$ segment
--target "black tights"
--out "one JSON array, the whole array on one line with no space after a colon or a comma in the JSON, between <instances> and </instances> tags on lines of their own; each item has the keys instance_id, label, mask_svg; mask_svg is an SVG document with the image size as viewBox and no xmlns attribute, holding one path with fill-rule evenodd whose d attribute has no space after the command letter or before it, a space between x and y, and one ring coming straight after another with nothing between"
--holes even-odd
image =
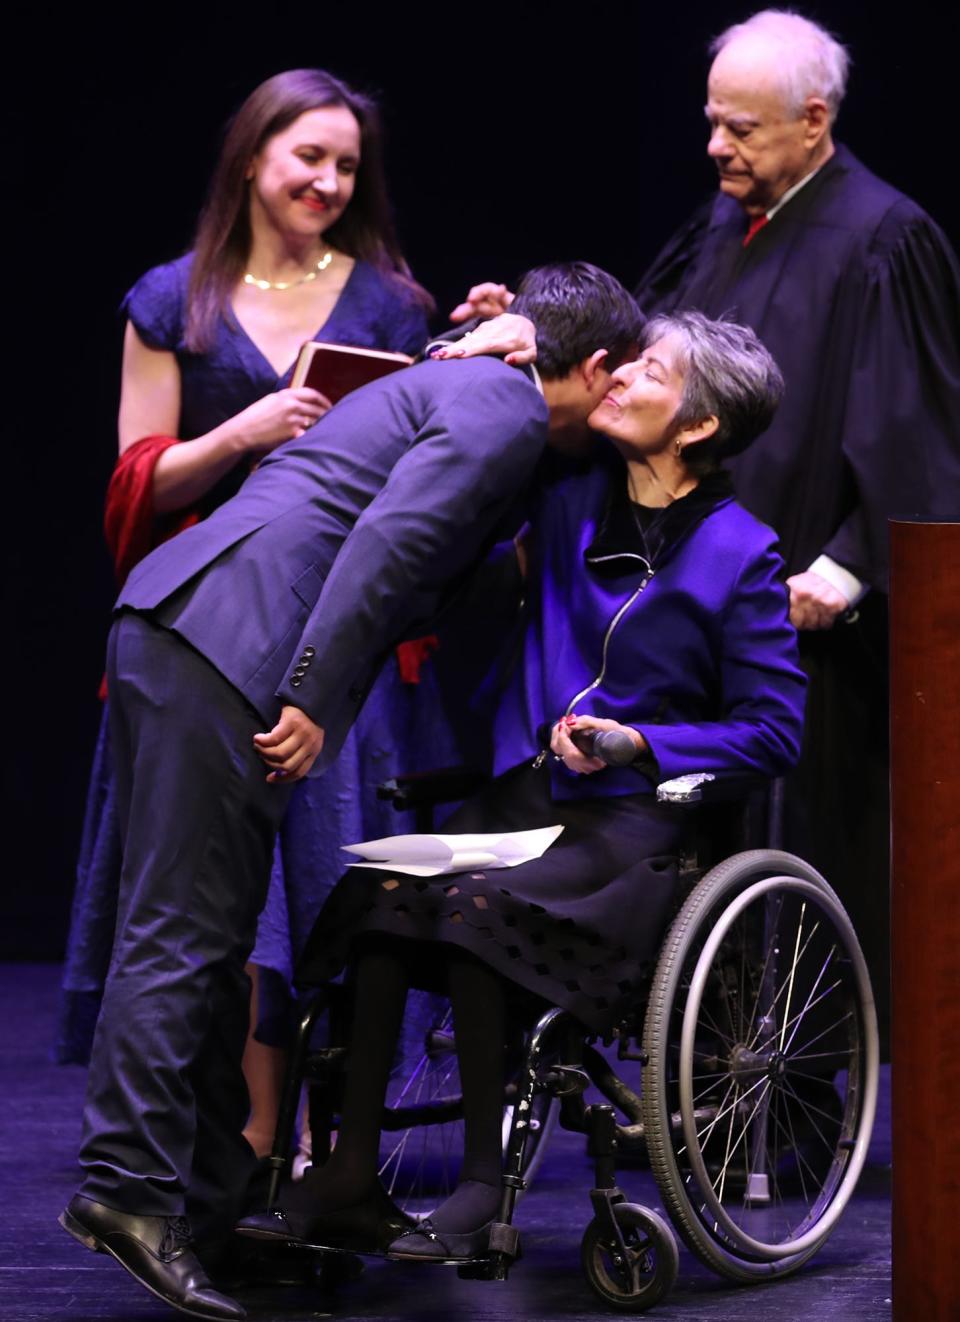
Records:
<instances>
[{"instance_id":1,"label":"black tights","mask_svg":"<svg viewBox=\"0 0 960 1322\"><path fill-rule=\"evenodd\" d=\"M340 1128L333 1154L324 1166L312 1172L286 1199L289 1209L323 1215L366 1201L376 1192L381 1115L405 1006L409 976L401 944L378 940L365 946L355 965L355 1000ZM505 1005L503 986L495 973L472 956L450 945L444 949L463 1099L464 1129L464 1157L458 1189L432 1217L437 1229L455 1233L471 1231L493 1217L498 1208L501 1171L501 1121L504 1080Z\"/></svg>"}]
</instances>

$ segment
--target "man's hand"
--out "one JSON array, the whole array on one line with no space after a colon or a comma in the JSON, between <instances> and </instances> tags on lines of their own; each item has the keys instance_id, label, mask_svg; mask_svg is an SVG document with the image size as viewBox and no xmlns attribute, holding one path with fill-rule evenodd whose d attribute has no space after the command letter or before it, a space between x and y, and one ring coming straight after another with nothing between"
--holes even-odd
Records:
<instances>
[{"instance_id":1,"label":"man's hand","mask_svg":"<svg viewBox=\"0 0 960 1322\"><path fill-rule=\"evenodd\" d=\"M323 748L324 732L302 709L289 705L283 707L278 722L270 732L254 735L255 749L270 771L266 778L269 783L291 783L305 777Z\"/></svg>"},{"instance_id":2,"label":"man's hand","mask_svg":"<svg viewBox=\"0 0 960 1322\"><path fill-rule=\"evenodd\" d=\"M790 597L790 619L797 630L823 630L832 627L838 617L848 609L849 603L841 592L818 574L811 571L806 571L786 579Z\"/></svg>"},{"instance_id":3,"label":"man's hand","mask_svg":"<svg viewBox=\"0 0 960 1322\"><path fill-rule=\"evenodd\" d=\"M471 288L465 301L455 307L450 314L450 320L455 324L477 317L493 317L507 310L514 297L513 293L507 289L506 285L492 282L483 282Z\"/></svg>"},{"instance_id":4,"label":"man's hand","mask_svg":"<svg viewBox=\"0 0 960 1322\"><path fill-rule=\"evenodd\" d=\"M602 759L585 754L573 741L574 733L591 734L597 731L619 731L625 733L633 740L638 758L649 749L646 740L637 730L606 718L570 715L564 717L554 725L551 735L551 749L556 758L563 761L567 768L580 774L589 774L605 769L607 765Z\"/></svg>"}]
</instances>

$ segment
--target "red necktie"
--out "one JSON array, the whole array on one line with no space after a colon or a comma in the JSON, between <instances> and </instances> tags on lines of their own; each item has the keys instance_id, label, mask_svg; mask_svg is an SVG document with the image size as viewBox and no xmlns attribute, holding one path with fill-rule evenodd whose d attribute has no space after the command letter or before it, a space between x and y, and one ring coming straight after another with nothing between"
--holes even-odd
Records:
<instances>
[{"instance_id":1,"label":"red necktie","mask_svg":"<svg viewBox=\"0 0 960 1322\"><path fill-rule=\"evenodd\" d=\"M767 224L769 219L767 215L763 214L752 219L743 240L743 247L747 247L757 233Z\"/></svg>"}]
</instances>

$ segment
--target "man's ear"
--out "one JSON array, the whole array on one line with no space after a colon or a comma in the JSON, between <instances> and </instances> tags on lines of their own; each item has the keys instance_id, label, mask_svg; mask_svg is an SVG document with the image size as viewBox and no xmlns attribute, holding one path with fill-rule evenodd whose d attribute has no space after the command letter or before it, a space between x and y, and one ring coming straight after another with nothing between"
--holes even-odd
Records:
<instances>
[{"instance_id":1,"label":"man's ear","mask_svg":"<svg viewBox=\"0 0 960 1322\"><path fill-rule=\"evenodd\" d=\"M830 115L828 106L822 98L810 96L806 99L803 115L805 121L804 132L805 144L808 150L813 150L830 130Z\"/></svg>"},{"instance_id":2,"label":"man's ear","mask_svg":"<svg viewBox=\"0 0 960 1322\"><path fill-rule=\"evenodd\" d=\"M599 349L580 362L579 370L588 389L594 388L599 382L599 378L601 374L605 377L609 377L609 369L606 365L606 361L609 355L607 349Z\"/></svg>"}]
</instances>

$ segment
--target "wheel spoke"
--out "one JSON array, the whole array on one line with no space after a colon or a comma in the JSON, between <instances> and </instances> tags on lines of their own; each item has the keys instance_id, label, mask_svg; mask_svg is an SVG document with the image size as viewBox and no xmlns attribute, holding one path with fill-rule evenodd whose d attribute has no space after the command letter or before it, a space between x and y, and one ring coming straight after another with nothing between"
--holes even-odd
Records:
<instances>
[{"instance_id":1,"label":"wheel spoke","mask_svg":"<svg viewBox=\"0 0 960 1322\"><path fill-rule=\"evenodd\" d=\"M788 1122L790 1126L790 1138L791 1148L796 1154L798 1166L798 1173L801 1179L801 1187L805 1190L801 1166L806 1168L812 1181L818 1182L818 1178L815 1170L809 1161L803 1154L802 1149L795 1139L792 1123L789 1116L789 1109L786 1107ZM815 1197L811 1198L803 1192L808 1201L808 1208L812 1207ZM783 1124L778 1118L776 1122L786 1134Z\"/></svg>"},{"instance_id":2,"label":"wheel spoke","mask_svg":"<svg viewBox=\"0 0 960 1322\"><path fill-rule=\"evenodd\" d=\"M715 1127L728 1112L727 1102L731 1092L735 1090L736 1084L731 1080L728 1085L727 1090L721 1103L721 1107L706 1128L697 1132L697 1138L701 1151L704 1145L704 1136L708 1142ZM736 1097L733 1104L736 1105Z\"/></svg>"},{"instance_id":3,"label":"wheel spoke","mask_svg":"<svg viewBox=\"0 0 960 1322\"><path fill-rule=\"evenodd\" d=\"M716 1021L710 1011L701 1000L697 1020L698 1024L702 1024L709 1031L714 1032L724 1045L731 1046L735 1038L728 1036Z\"/></svg>"},{"instance_id":4,"label":"wheel spoke","mask_svg":"<svg viewBox=\"0 0 960 1322\"><path fill-rule=\"evenodd\" d=\"M812 928L799 951L795 950L794 960L784 982L780 986L772 998L768 1013L772 1015L785 991L792 986L793 975L798 964L805 954L819 926L819 921ZM764 1017L761 1017L760 1023L753 1037L747 1044L748 1048L753 1050L762 1030ZM799 942L802 931L802 914L797 932L797 944ZM770 944L772 948L776 938L771 934ZM762 988L762 982L758 991L758 999ZM789 1009L787 1009L785 1019L789 1014Z\"/></svg>"},{"instance_id":5,"label":"wheel spoke","mask_svg":"<svg viewBox=\"0 0 960 1322\"><path fill-rule=\"evenodd\" d=\"M784 1064L784 1070L787 1075L814 1080L832 1086L832 1075L829 1079L822 1071L806 1070L796 1068L793 1063L793 1058L789 1058ZM838 1053L832 1052L822 1054L826 1057L834 1057Z\"/></svg>"},{"instance_id":6,"label":"wheel spoke","mask_svg":"<svg viewBox=\"0 0 960 1322\"><path fill-rule=\"evenodd\" d=\"M428 1055L425 1052L419 1059L401 1091L395 1100L394 1105L404 1100L411 1087L418 1083L430 1062Z\"/></svg>"},{"instance_id":7,"label":"wheel spoke","mask_svg":"<svg viewBox=\"0 0 960 1322\"><path fill-rule=\"evenodd\" d=\"M708 1096L716 1090L721 1081L720 1077L714 1075L710 1084L699 1093L692 1098L692 1102L694 1110L703 1098ZM709 1076L698 1076L702 1078Z\"/></svg>"},{"instance_id":8,"label":"wheel spoke","mask_svg":"<svg viewBox=\"0 0 960 1322\"><path fill-rule=\"evenodd\" d=\"M413 1123L396 1133L395 1140L380 1162L379 1174L390 1194L406 1205L432 1194L437 1184L435 1167L439 1161L439 1172L449 1192L449 1155L455 1141L454 1130L459 1127L456 1120L443 1120L436 1124L417 1123ZM406 1078L394 1077L396 1092L390 1099L390 1110L408 1107L414 1110L444 1097L457 1069L456 1052L446 1050L442 1043L438 1051L425 1050L411 1066ZM449 1009L430 1031L431 1035L449 1033L451 1018Z\"/></svg>"},{"instance_id":9,"label":"wheel spoke","mask_svg":"<svg viewBox=\"0 0 960 1322\"><path fill-rule=\"evenodd\" d=\"M789 1050L804 1015L814 1006L819 1003L842 983L842 978L838 976L835 982L828 987L819 996L815 994L836 951L835 945L826 958L811 988L803 1008L798 1012L793 1021L784 1024L784 1033L791 1024L795 1025L790 1038L783 1050Z\"/></svg>"},{"instance_id":10,"label":"wheel spoke","mask_svg":"<svg viewBox=\"0 0 960 1322\"><path fill-rule=\"evenodd\" d=\"M752 1164L749 1158L746 1140L749 1129L758 1113L765 1105L770 1088L770 1079L765 1079L761 1081L765 1086L760 1096L754 1100L753 1108L749 1115L744 1116L741 1135L734 1147L734 1152L742 1140L744 1143L744 1151L747 1158L746 1167L749 1173Z\"/></svg>"},{"instance_id":11,"label":"wheel spoke","mask_svg":"<svg viewBox=\"0 0 960 1322\"><path fill-rule=\"evenodd\" d=\"M760 1098L756 1100L752 1111L744 1123L744 1128L725 1161L723 1171L729 1165L729 1161L737 1149L746 1132L747 1128L769 1089L770 1083L769 1079L758 1080L751 1088L734 1099L733 1106L722 1112L717 1116L710 1127L711 1133L713 1128L723 1115L729 1113L735 1115L737 1105L744 1100L753 1091L762 1085L765 1089ZM702 1141L700 1147L702 1156L704 1145ZM714 1182L714 1190L716 1187Z\"/></svg>"},{"instance_id":12,"label":"wheel spoke","mask_svg":"<svg viewBox=\"0 0 960 1322\"><path fill-rule=\"evenodd\" d=\"M791 1051L793 1041L806 1013L813 1009L835 991L842 986L842 979L838 980L826 988L816 999L799 1011L794 1021L796 1026L784 1054ZM839 1018L822 1030L820 1036L824 1033L840 1027L849 1016L849 1011L845 1011Z\"/></svg>"},{"instance_id":13,"label":"wheel spoke","mask_svg":"<svg viewBox=\"0 0 960 1322\"><path fill-rule=\"evenodd\" d=\"M789 1017L795 976L798 959L798 954L803 928L803 924L806 912L806 901L801 905L800 918L797 927L797 934L793 957L788 976L788 987L784 1017L784 1025L781 1030L780 1041L780 1048L782 1052L786 1029L785 1025Z\"/></svg>"},{"instance_id":14,"label":"wheel spoke","mask_svg":"<svg viewBox=\"0 0 960 1322\"><path fill-rule=\"evenodd\" d=\"M802 1045L798 1052L791 1052L790 1061L828 1057L835 1057L839 1054L837 1050L811 1054L806 1052L806 1048L814 1045L829 1033L833 1032L852 1018L854 1012L851 1008L839 1019L819 1032L811 1039Z\"/></svg>"},{"instance_id":15,"label":"wheel spoke","mask_svg":"<svg viewBox=\"0 0 960 1322\"><path fill-rule=\"evenodd\" d=\"M814 1131L826 1150L832 1154L836 1152L836 1143L831 1143L825 1136L822 1130L813 1117L814 1114L821 1116L830 1121L833 1127L840 1128L836 1116L832 1115L818 1107L806 1103L785 1079L784 1089L800 1107Z\"/></svg>"},{"instance_id":16,"label":"wheel spoke","mask_svg":"<svg viewBox=\"0 0 960 1322\"><path fill-rule=\"evenodd\" d=\"M730 1146L732 1135L734 1122L736 1115L736 1107L732 1107L730 1111L729 1122L727 1126L726 1148L725 1157L722 1165L719 1179L720 1187L717 1195L722 1204L727 1171L731 1157L731 1150ZM717 1189L715 1181L714 1186L715 1193Z\"/></svg>"},{"instance_id":17,"label":"wheel spoke","mask_svg":"<svg viewBox=\"0 0 960 1322\"><path fill-rule=\"evenodd\" d=\"M802 1196L809 1207L811 1201L807 1194L802 1165L806 1164L797 1141L792 1118L789 1107L785 1107L786 1123L785 1135L797 1157ZM775 1123L783 1129L783 1125L777 1116L773 1116ZM813 1174L811 1167L811 1175Z\"/></svg>"},{"instance_id":18,"label":"wheel spoke","mask_svg":"<svg viewBox=\"0 0 960 1322\"><path fill-rule=\"evenodd\" d=\"M746 1022L751 1023L755 1022L759 1006L759 1001L766 978L768 967L774 952L774 942L772 938L768 943L763 965L760 971L756 992L750 1016ZM783 895L778 900L776 917L772 924L772 931L776 932L779 922L780 915L783 907ZM758 1029L757 1035L747 1044L751 1050L760 1030ZM746 950L746 939L741 944Z\"/></svg>"},{"instance_id":19,"label":"wheel spoke","mask_svg":"<svg viewBox=\"0 0 960 1322\"><path fill-rule=\"evenodd\" d=\"M712 1084L707 1084L707 1087L702 1089L702 1092L698 1092L696 1097L692 1098L693 1110L697 1109L704 1097L709 1097L714 1092L719 1080L715 1078Z\"/></svg>"}]
</instances>

